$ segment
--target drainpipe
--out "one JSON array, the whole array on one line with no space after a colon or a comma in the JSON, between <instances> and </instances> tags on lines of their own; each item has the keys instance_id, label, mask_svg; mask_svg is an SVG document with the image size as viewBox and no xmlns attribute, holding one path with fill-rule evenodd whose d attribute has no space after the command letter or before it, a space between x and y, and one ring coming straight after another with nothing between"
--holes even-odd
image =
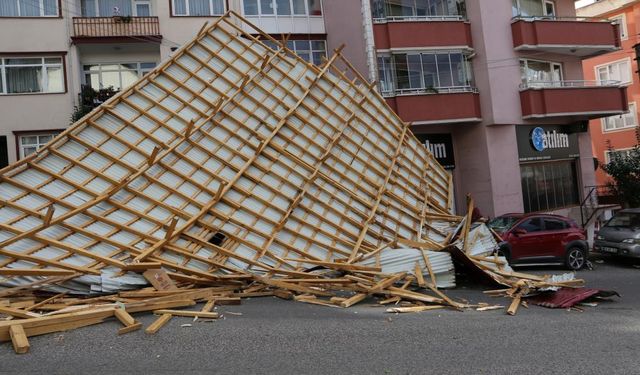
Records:
<instances>
[{"instance_id":1,"label":"drainpipe","mask_svg":"<svg viewBox=\"0 0 640 375\"><path fill-rule=\"evenodd\" d=\"M362 13L364 33L365 48L367 59L369 81L372 82L377 81L377 71L376 62L377 58L376 54L373 30L372 14L370 0L362 0Z\"/></svg>"}]
</instances>

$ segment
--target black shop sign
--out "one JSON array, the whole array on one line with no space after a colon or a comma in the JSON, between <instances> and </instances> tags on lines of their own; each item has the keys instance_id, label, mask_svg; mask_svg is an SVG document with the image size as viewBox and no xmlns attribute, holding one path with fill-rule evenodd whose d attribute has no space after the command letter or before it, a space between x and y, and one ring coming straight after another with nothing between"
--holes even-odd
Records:
<instances>
[{"instance_id":1,"label":"black shop sign","mask_svg":"<svg viewBox=\"0 0 640 375\"><path fill-rule=\"evenodd\" d=\"M424 143L427 148L434 156L439 163L446 169L455 169L455 163L453 143L451 134L417 134L416 136L420 141Z\"/></svg>"}]
</instances>

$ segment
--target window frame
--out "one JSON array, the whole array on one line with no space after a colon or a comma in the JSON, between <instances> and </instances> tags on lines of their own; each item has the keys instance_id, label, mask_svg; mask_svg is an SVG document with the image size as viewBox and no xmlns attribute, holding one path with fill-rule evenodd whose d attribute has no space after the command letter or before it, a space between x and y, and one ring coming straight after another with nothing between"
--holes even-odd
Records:
<instances>
[{"instance_id":1,"label":"window frame","mask_svg":"<svg viewBox=\"0 0 640 375\"><path fill-rule=\"evenodd\" d=\"M45 136L52 136L52 141L58 135L64 131L64 129L46 129L44 130L15 131L13 131L15 140L16 154L17 160L21 160L29 156L24 156L24 151L22 145L22 137L27 137L34 136L38 137ZM37 143L36 152L49 142L40 144L39 140Z\"/></svg>"},{"instance_id":2,"label":"window frame","mask_svg":"<svg viewBox=\"0 0 640 375\"><path fill-rule=\"evenodd\" d=\"M540 162L532 162L520 163L520 171L521 189L523 200L524 213L547 212L554 210L569 207L574 207L579 205L581 200L581 187L579 176L580 171L579 159L573 158L566 159L558 159Z\"/></svg>"},{"instance_id":3,"label":"window frame","mask_svg":"<svg viewBox=\"0 0 640 375\"><path fill-rule=\"evenodd\" d=\"M153 1L149 0L129 0L131 3L131 8L132 12L131 17L150 17L154 16L154 10ZM114 14L103 15L99 12L100 8L99 3L102 0L95 0L95 16L91 16L83 14L82 6L80 12L82 17L112 17ZM149 16L139 16L137 13L137 4L144 4L148 5L149 9ZM170 0L170 4L172 4L174 0ZM78 0L80 7L81 0Z\"/></svg>"},{"instance_id":4,"label":"window frame","mask_svg":"<svg viewBox=\"0 0 640 375\"><path fill-rule=\"evenodd\" d=\"M219 14L203 15L195 15L185 14L183 15L175 14L175 0L169 0L169 6L170 10L169 15L171 17L185 17L200 18L219 17L223 16L229 9L229 0L221 0L223 5L223 12ZM185 2L186 11L188 12L189 6L189 0L184 0ZM212 11L213 9L213 0L208 0Z\"/></svg>"},{"instance_id":5,"label":"window frame","mask_svg":"<svg viewBox=\"0 0 640 375\"><path fill-rule=\"evenodd\" d=\"M287 42L287 48L289 49L309 63L314 64L313 57L313 53L318 53L322 52L325 59L328 57L327 50L327 43L326 39L296 39L292 40L290 38ZM309 53L310 60L305 59L298 53L297 42L305 42L309 43L309 50L301 50ZM270 40L262 39L261 41L270 48L275 49L274 47L280 47L281 43L276 43ZM324 50L317 49L313 49L313 42L322 42L324 45ZM278 42L282 42L279 39Z\"/></svg>"},{"instance_id":6,"label":"window frame","mask_svg":"<svg viewBox=\"0 0 640 375\"><path fill-rule=\"evenodd\" d=\"M29 53L0 53L0 98L6 96L29 95L39 95L62 94L68 93L66 62L66 52L31 52ZM44 91L34 92L12 93L7 92L6 66L4 60L9 59L32 59L39 58L43 62L39 66L44 69L44 68L59 65L57 64L45 63L43 59L50 58L60 58L61 60L60 66L62 70L63 90L61 91ZM46 74L42 74L42 87L45 87L44 83L47 82ZM24 64L24 66L30 66L33 64Z\"/></svg>"},{"instance_id":7,"label":"window frame","mask_svg":"<svg viewBox=\"0 0 640 375\"><path fill-rule=\"evenodd\" d=\"M99 77L99 82L100 88L98 89L103 89L108 87L103 87L102 82L102 73L109 73L118 72L119 76L120 86L122 86L122 71L131 71L131 69L122 69L114 70L108 69L103 71L102 66L109 65L117 65L121 66L125 64L136 64L135 70L138 76L138 79L142 78L145 74L151 71L157 67L157 62L143 61L137 61L135 62L118 62L116 63L112 62L81 64L82 70L82 81L84 85L89 85L85 77L89 74L93 74L97 73ZM98 71L85 70L85 65L98 66ZM152 63L156 65L152 68L144 68L140 65L145 64L150 64ZM114 88L116 91L120 91L127 87L121 87L118 89Z\"/></svg>"},{"instance_id":8,"label":"window frame","mask_svg":"<svg viewBox=\"0 0 640 375\"><path fill-rule=\"evenodd\" d=\"M533 62L549 64L551 69L550 72L554 72L554 67L559 67L560 77L558 82L561 86L564 79L564 68L563 63L559 62L544 60L523 58L519 58L519 64L524 62L525 73L528 69L528 63ZM553 83L557 81L529 81L527 77L522 75L523 72L521 70L521 84L525 85L528 87L533 87L528 83L533 82L544 83L548 82L549 83ZM523 78L526 78L526 81L523 82Z\"/></svg>"},{"instance_id":9,"label":"window frame","mask_svg":"<svg viewBox=\"0 0 640 375\"><path fill-rule=\"evenodd\" d=\"M626 13L622 13L608 18L611 22L615 22L619 20L618 24L620 29L620 39L623 40L628 40L628 30L626 20Z\"/></svg>"},{"instance_id":10,"label":"window frame","mask_svg":"<svg viewBox=\"0 0 640 375\"><path fill-rule=\"evenodd\" d=\"M371 8L372 19L374 23L381 23L403 21L418 21L441 20L467 20L466 7L466 2L463 2L462 8L457 8L455 12L449 12L447 3L443 1L437 10L434 3L438 0L413 0L413 5L403 6L410 9L412 15L392 15L389 0L381 0L377 1L372 1ZM419 9L425 9L423 14L419 14ZM440 10L444 14L435 14ZM419 5L418 1L423 1ZM424 8L419 7L424 5Z\"/></svg>"},{"instance_id":11,"label":"window frame","mask_svg":"<svg viewBox=\"0 0 640 375\"><path fill-rule=\"evenodd\" d=\"M603 133L607 133L619 131L623 131L631 129L638 127L638 119L637 106L635 101L628 103L629 108L628 112L620 115L616 115L602 118L601 120L602 130ZM615 126L610 128L606 125L610 122L609 121L617 117L622 118L625 124L621 127L616 128ZM630 125L626 125L626 115L633 115L633 123Z\"/></svg>"},{"instance_id":12,"label":"window frame","mask_svg":"<svg viewBox=\"0 0 640 375\"><path fill-rule=\"evenodd\" d=\"M611 76L610 78L608 68L611 66L626 63L628 67L628 73L629 81L619 81L621 86L627 86L633 84L633 72L632 70L631 57L621 59L617 60L594 66L594 71L596 80L599 84L603 81L600 77L600 73L599 70L603 68L607 68L607 77L606 81L612 81ZM618 68L619 72L621 70Z\"/></svg>"},{"instance_id":13,"label":"window frame","mask_svg":"<svg viewBox=\"0 0 640 375\"><path fill-rule=\"evenodd\" d=\"M277 7L277 0L270 0L272 5L273 13L266 13L266 14L262 12L262 0L256 0L257 10L257 14L251 14L247 15L245 12L245 8L244 4L246 0L241 1L241 12L244 17L255 17L262 18L260 17L278 18L276 17L285 18L301 18L324 17L324 4L322 0L320 0L320 14L310 14L309 0L303 0L305 9L305 14L294 14L294 0L288 0L289 4L290 14L278 14Z\"/></svg>"},{"instance_id":14,"label":"window frame","mask_svg":"<svg viewBox=\"0 0 640 375\"><path fill-rule=\"evenodd\" d=\"M393 87L393 91L380 91L385 96L395 96L430 93L451 92L476 92L474 74L469 57L470 54L463 50L419 50L417 51L388 52L378 51L376 58L376 64L379 57L389 57L392 81L389 85ZM400 88L397 65L398 65L397 59L401 56L406 56L407 68L409 64L409 56L419 56L420 62L420 87ZM438 85L428 86L425 81L424 59L423 55L430 55L434 57L436 72L434 77L438 81ZM450 72L449 77L452 83L451 85L440 85L441 75L438 64L438 55L446 55L449 63ZM456 71L452 68L454 65L450 55L461 55L461 61L463 68L464 77L466 84L461 86L459 85L454 85ZM407 69L407 79L411 82L410 72ZM381 82L380 77L377 77L379 87ZM380 67L377 67L378 72Z\"/></svg>"},{"instance_id":15,"label":"window frame","mask_svg":"<svg viewBox=\"0 0 640 375\"><path fill-rule=\"evenodd\" d=\"M604 153L605 164L609 164L611 161L611 154L614 153L626 153L626 157L630 156L631 152L633 152L635 148L633 147L629 147L627 148L622 148L610 150L605 150Z\"/></svg>"},{"instance_id":16,"label":"window frame","mask_svg":"<svg viewBox=\"0 0 640 375\"><path fill-rule=\"evenodd\" d=\"M0 19L13 19L11 18L20 19L42 19L63 18L61 10L62 6L62 0L55 0L57 10L56 15L44 15L44 0L32 0L28 0L30 4L36 1L38 1L38 5L41 15L39 16L4 16L0 15ZM20 12L19 0L15 0L18 6L18 12Z\"/></svg>"}]
</instances>

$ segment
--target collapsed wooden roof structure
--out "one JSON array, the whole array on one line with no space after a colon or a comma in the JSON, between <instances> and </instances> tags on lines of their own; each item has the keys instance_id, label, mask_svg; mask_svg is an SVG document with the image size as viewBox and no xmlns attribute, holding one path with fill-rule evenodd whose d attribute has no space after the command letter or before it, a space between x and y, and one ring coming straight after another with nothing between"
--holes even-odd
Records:
<instances>
[{"instance_id":1,"label":"collapsed wooden roof structure","mask_svg":"<svg viewBox=\"0 0 640 375\"><path fill-rule=\"evenodd\" d=\"M41 276L75 279L72 290L105 292L140 286L137 278L128 278L125 272L163 266L175 280L202 283L260 275L275 277L305 277L303 267L339 262L350 265L399 239L424 242L437 250L445 247L460 219L452 215L453 190L450 177L376 91L373 84L365 81L338 50L320 67L305 62L282 45L275 51L260 41L271 38L232 12L204 28L162 65L70 127L39 152L0 171L0 275L8 276L3 285L37 282Z\"/></svg>"}]
</instances>

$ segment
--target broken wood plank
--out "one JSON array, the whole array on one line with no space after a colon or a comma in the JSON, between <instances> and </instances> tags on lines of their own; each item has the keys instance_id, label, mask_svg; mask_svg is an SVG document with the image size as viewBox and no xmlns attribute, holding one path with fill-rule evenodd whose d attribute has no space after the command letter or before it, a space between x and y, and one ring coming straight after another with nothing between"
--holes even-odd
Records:
<instances>
[{"instance_id":1,"label":"broken wood plank","mask_svg":"<svg viewBox=\"0 0 640 375\"><path fill-rule=\"evenodd\" d=\"M142 323L140 322L136 322L136 323L123 327L118 330L118 335L120 335L124 334L138 330L142 327Z\"/></svg>"},{"instance_id":2,"label":"broken wood plank","mask_svg":"<svg viewBox=\"0 0 640 375\"><path fill-rule=\"evenodd\" d=\"M186 310L172 310L164 309L162 310L157 310L153 311L154 314L159 315L170 314L174 316L191 317L207 318L212 319L217 319L219 316L219 314L214 312L192 311Z\"/></svg>"},{"instance_id":3,"label":"broken wood plank","mask_svg":"<svg viewBox=\"0 0 640 375\"><path fill-rule=\"evenodd\" d=\"M424 306L402 307L397 307L389 308L385 311L388 313L404 313L419 312L432 310L443 309L445 308L445 306L437 305L435 306Z\"/></svg>"},{"instance_id":4,"label":"broken wood plank","mask_svg":"<svg viewBox=\"0 0 640 375\"><path fill-rule=\"evenodd\" d=\"M22 325L17 324L9 327L9 332L10 336L14 349L17 354L24 354L28 352L30 348L30 345L25 332Z\"/></svg>"},{"instance_id":5,"label":"broken wood plank","mask_svg":"<svg viewBox=\"0 0 640 375\"><path fill-rule=\"evenodd\" d=\"M173 316L172 314L166 313L167 314L163 314L159 317L150 325L149 325L145 331L148 334L154 334L166 324L170 321Z\"/></svg>"}]
</instances>

